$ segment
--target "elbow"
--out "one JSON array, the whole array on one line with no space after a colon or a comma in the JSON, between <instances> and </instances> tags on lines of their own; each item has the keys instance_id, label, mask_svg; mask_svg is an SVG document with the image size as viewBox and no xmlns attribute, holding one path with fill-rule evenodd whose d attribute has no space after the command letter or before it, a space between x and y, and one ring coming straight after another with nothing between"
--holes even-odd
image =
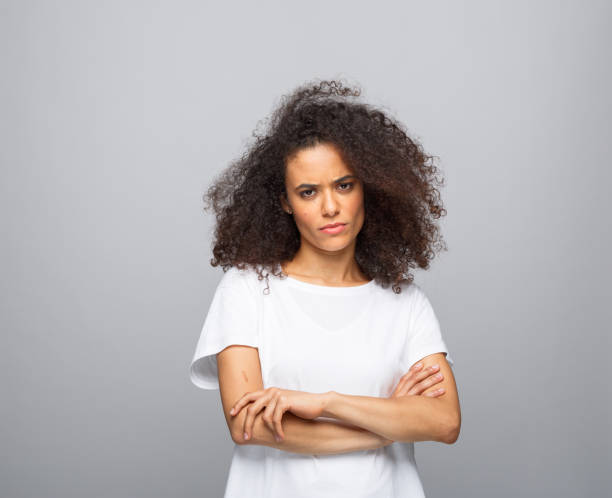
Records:
<instances>
[{"instance_id":1,"label":"elbow","mask_svg":"<svg viewBox=\"0 0 612 498\"><path fill-rule=\"evenodd\" d=\"M250 432L249 433L249 439L244 440L244 432L246 415L246 410L243 410L236 418L232 419L230 431L231 437L233 442L238 445L243 445L262 444L269 441L266 439L266 435L269 431L266 427L263 421L263 412L258 413L253 420Z\"/></svg>"},{"instance_id":2,"label":"elbow","mask_svg":"<svg viewBox=\"0 0 612 498\"><path fill-rule=\"evenodd\" d=\"M244 433L246 413L240 413L238 417L232 420L230 431L232 441L238 445L261 444L262 428L262 413L257 414L254 419L249 435L249 439L244 439ZM258 441L255 444L254 441Z\"/></svg>"},{"instance_id":3,"label":"elbow","mask_svg":"<svg viewBox=\"0 0 612 498\"><path fill-rule=\"evenodd\" d=\"M448 444L454 444L458 439L460 433L461 421L459 416L451 418L453 419L444 424L444 429L440 442Z\"/></svg>"},{"instance_id":4,"label":"elbow","mask_svg":"<svg viewBox=\"0 0 612 498\"><path fill-rule=\"evenodd\" d=\"M455 443L458 439L460 431L460 427L453 427L453 428L447 431L445 436L444 439L440 442L443 442L450 445Z\"/></svg>"},{"instance_id":5,"label":"elbow","mask_svg":"<svg viewBox=\"0 0 612 498\"><path fill-rule=\"evenodd\" d=\"M230 430L230 435L233 442L238 445L242 445L247 444L250 440L245 440L243 432L244 428L244 414L240 414L238 418L232 420L229 428Z\"/></svg>"},{"instance_id":6,"label":"elbow","mask_svg":"<svg viewBox=\"0 0 612 498\"><path fill-rule=\"evenodd\" d=\"M248 443L249 441L244 439L244 436L242 432L242 427L237 428L239 429L232 429L230 432L232 441L237 445L244 445Z\"/></svg>"},{"instance_id":7,"label":"elbow","mask_svg":"<svg viewBox=\"0 0 612 498\"><path fill-rule=\"evenodd\" d=\"M239 435L235 430L231 430L230 432L231 438L234 443L238 445L242 444L243 440L243 438L239 436Z\"/></svg>"}]
</instances>

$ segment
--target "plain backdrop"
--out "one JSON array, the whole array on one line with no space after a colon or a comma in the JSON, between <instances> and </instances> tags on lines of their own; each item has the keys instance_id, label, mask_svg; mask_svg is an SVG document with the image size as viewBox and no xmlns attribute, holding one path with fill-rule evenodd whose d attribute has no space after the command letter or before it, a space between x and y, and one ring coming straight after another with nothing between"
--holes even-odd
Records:
<instances>
[{"instance_id":1,"label":"plain backdrop","mask_svg":"<svg viewBox=\"0 0 612 498\"><path fill-rule=\"evenodd\" d=\"M448 212L441 225L448 249L415 277L432 301L454 360L462 411L462 432L456 444L416 443L417 462L427 497L602 497L611 494L609 353L610 343L610 273L611 5L604 1L269 2L123 1L1 1L0 6L1 233L0 490L1 497L221 497L233 447L223 416L218 391L201 391L189 382L188 369L208 307L223 270L210 267L213 219L203 211L202 195L214 177L243 152L257 123L269 115L281 96L312 78L341 78L362 88L364 99L400 119L428 153L436 155L446 183L441 192Z\"/></svg>"}]
</instances>

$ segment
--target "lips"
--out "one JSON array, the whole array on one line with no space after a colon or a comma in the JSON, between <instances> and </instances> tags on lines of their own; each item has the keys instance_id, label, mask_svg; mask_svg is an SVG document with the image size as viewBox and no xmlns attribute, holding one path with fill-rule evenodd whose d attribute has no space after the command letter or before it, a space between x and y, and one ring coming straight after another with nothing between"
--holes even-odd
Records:
<instances>
[{"instance_id":1,"label":"lips","mask_svg":"<svg viewBox=\"0 0 612 498\"><path fill-rule=\"evenodd\" d=\"M333 228L339 226L344 225L344 223L336 223L332 224L329 224L322 227L321 226L321 230L329 228Z\"/></svg>"},{"instance_id":2,"label":"lips","mask_svg":"<svg viewBox=\"0 0 612 498\"><path fill-rule=\"evenodd\" d=\"M333 223L335 224L330 224L320 229L323 233L330 235L336 235L341 233L344 231L346 224L342 223Z\"/></svg>"}]
</instances>

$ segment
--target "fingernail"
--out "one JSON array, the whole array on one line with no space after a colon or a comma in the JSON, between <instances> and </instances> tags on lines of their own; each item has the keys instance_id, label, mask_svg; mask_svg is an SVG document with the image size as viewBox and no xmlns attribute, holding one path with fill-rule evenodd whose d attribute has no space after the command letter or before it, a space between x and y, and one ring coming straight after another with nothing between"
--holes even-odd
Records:
<instances>
[{"instance_id":1,"label":"fingernail","mask_svg":"<svg viewBox=\"0 0 612 498\"><path fill-rule=\"evenodd\" d=\"M233 407L230 411L230 415L231 413L233 416L234 412L234 408Z\"/></svg>"},{"instance_id":2,"label":"fingernail","mask_svg":"<svg viewBox=\"0 0 612 498\"><path fill-rule=\"evenodd\" d=\"M417 363L415 366L416 369L420 368L422 365L421 363Z\"/></svg>"},{"instance_id":3,"label":"fingernail","mask_svg":"<svg viewBox=\"0 0 612 498\"><path fill-rule=\"evenodd\" d=\"M249 437L247 433L245 431L244 435L244 439L247 440L248 440Z\"/></svg>"},{"instance_id":4,"label":"fingernail","mask_svg":"<svg viewBox=\"0 0 612 498\"><path fill-rule=\"evenodd\" d=\"M281 440L280 436L276 435L275 438L277 442L280 442Z\"/></svg>"}]
</instances>

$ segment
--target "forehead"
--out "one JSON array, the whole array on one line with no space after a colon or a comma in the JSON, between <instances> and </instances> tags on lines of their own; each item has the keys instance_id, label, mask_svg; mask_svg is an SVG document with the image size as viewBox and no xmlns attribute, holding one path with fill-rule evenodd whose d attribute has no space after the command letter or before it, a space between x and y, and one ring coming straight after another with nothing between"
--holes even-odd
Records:
<instances>
[{"instance_id":1,"label":"forehead","mask_svg":"<svg viewBox=\"0 0 612 498\"><path fill-rule=\"evenodd\" d=\"M302 181L312 183L317 183L349 174L353 172L351 168L345 163L337 148L330 144L318 144L314 146L301 149L287 160L286 171L287 180L291 182L301 183Z\"/></svg>"}]
</instances>

